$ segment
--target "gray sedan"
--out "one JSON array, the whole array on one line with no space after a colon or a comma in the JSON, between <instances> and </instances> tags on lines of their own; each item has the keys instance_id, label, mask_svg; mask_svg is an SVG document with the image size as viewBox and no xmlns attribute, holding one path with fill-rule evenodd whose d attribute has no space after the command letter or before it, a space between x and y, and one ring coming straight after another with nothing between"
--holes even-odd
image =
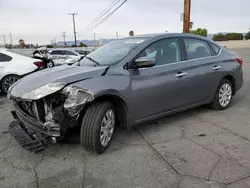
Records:
<instances>
[{"instance_id":1,"label":"gray sedan","mask_svg":"<svg viewBox=\"0 0 250 188\"><path fill-rule=\"evenodd\" d=\"M188 34L155 34L151 35L138 36L117 40L108 44L81 58L74 66L60 66L32 74L15 83L10 89L8 95L14 102L15 110L11 111L15 120L9 125L10 132L23 147L31 151L37 152L43 150L47 140L51 139L55 142L64 136L68 129L76 126L80 126L80 142L85 150L99 154L105 151L109 146L116 126L121 126L128 129L137 124L145 123L170 114L207 104L217 110L224 110L229 106L233 96L241 87L243 83L242 66L243 60L234 53L205 38Z\"/></svg>"}]
</instances>

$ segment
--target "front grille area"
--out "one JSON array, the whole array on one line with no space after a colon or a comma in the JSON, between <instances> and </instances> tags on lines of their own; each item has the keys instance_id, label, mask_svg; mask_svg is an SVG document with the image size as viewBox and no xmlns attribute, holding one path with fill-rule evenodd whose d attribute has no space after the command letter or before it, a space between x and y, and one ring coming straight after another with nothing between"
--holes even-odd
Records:
<instances>
[{"instance_id":1,"label":"front grille area","mask_svg":"<svg viewBox=\"0 0 250 188\"><path fill-rule=\"evenodd\" d=\"M19 108L24 112L30 116L40 121L45 122L45 114L44 103L42 99L35 101L18 101L17 103Z\"/></svg>"}]
</instances>

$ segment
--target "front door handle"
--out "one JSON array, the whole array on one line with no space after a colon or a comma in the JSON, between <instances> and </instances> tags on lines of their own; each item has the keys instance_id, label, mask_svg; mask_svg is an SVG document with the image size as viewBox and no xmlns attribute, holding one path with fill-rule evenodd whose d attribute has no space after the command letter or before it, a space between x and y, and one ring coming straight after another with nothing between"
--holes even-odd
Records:
<instances>
[{"instance_id":1,"label":"front door handle","mask_svg":"<svg viewBox=\"0 0 250 188\"><path fill-rule=\"evenodd\" d=\"M178 72L175 76L180 78L181 77L185 76L186 75L188 74L185 72Z\"/></svg>"},{"instance_id":2,"label":"front door handle","mask_svg":"<svg viewBox=\"0 0 250 188\"><path fill-rule=\"evenodd\" d=\"M218 66L216 64L213 68L213 70L218 70L222 67L220 66Z\"/></svg>"}]
</instances>

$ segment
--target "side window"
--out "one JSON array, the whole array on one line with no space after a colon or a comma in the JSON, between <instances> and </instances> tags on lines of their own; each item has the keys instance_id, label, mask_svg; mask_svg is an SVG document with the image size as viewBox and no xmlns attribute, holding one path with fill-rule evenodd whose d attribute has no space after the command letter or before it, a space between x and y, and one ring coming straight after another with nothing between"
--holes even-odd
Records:
<instances>
[{"instance_id":1,"label":"side window","mask_svg":"<svg viewBox=\"0 0 250 188\"><path fill-rule=\"evenodd\" d=\"M56 55L62 55L62 51L60 50L54 50L49 54Z\"/></svg>"},{"instance_id":2,"label":"side window","mask_svg":"<svg viewBox=\"0 0 250 188\"><path fill-rule=\"evenodd\" d=\"M160 40L152 44L138 54L137 58L142 57L151 57L155 59L156 65L162 65L177 62L181 61L181 53L179 40L176 38L170 38L166 39Z\"/></svg>"},{"instance_id":3,"label":"side window","mask_svg":"<svg viewBox=\"0 0 250 188\"><path fill-rule=\"evenodd\" d=\"M7 62L12 60L12 57L9 56L2 53L0 53L0 62Z\"/></svg>"},{"instance_id":4,"label":"side window","mask_svg":"<svg viewBox=\"0 0 250 188\"><path fill-rule=\"evenodd\" d=\"M212 43L210 43L213 50L214 50L215 54L213 55L218 55L220 51L220 47Z\"/></svg>"},{"instance_id":5,"label":"side window","mask_svg":"<svg viewBox=\"0 0 250 188\"><path fill-rule=\"evenodd\" d=\"M76 55L76 54L70 51L65 50L64 53L64 55Z\"/></svg>"},{"instance_id":6,"label":"side window","mask_svg":"<svg viewBox=\"0 0 250 188\"><path fill-rule=\"evenodd\" d=\"M187 56L188 60L200 58L212 56L212 54L209 46L207 42L202 40L191 38L183 38L187 53Z\"/></svg>"}]
</instances>

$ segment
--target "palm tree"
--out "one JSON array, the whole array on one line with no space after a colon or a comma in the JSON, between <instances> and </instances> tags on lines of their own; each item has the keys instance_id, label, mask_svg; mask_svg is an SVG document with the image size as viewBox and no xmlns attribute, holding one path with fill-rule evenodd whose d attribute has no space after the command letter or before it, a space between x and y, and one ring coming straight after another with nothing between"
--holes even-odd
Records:
<instances>
[{"instance_id":1,"label":"palm tree","mask_svg":"<svg viewBox=\"0 0 250 188\"><path fill-rule=\"evenodd\" d=\"M23 48L25 47L25 44L23 39L20 39L19 42L20 47Z\"/></svg>"},{"instance_id":2,"label":"palm tree","mask_svg":"<svg viewBox=\"0 0 250 188\"><path fill-rule=\"evenodd\" d=\"M131 30L129 33L130 36L134 36L134 31Z\"/></svg>"}]
</instances>

